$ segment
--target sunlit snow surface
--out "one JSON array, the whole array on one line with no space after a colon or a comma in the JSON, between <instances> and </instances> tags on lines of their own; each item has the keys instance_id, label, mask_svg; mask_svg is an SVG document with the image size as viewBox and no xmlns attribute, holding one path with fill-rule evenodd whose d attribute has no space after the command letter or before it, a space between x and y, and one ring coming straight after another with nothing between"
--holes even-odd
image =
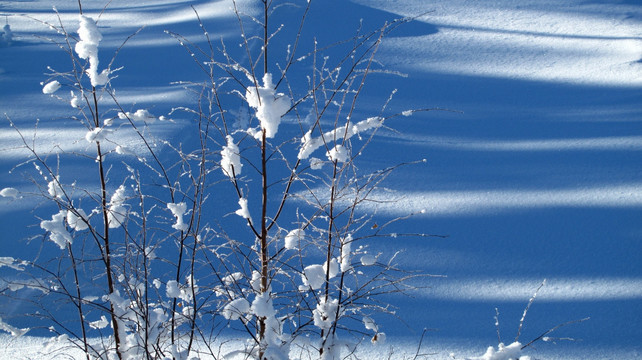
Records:
<instances>
[{"instance_id":1,"label":"sunlit snow surface","mask_svg":"<svg viewBox=\"0 0 642 360\"><path fill-rule=\"evenodd\" d=\"M383 219L426 210L398 227L399 232L426 232L450 236L446 239L391 238L374 242L373 249L385 252L408 249L398 257L404 267L447 276L423 280L413 298L393 298L401 322L394 318L377 321L389 338L382 351L413 357L423 329L428 329L422 353L434 353L436 358L478 356L497 341L494 316L497 307L504 341L511 343L524 307L543 278L549 279L530 309L521 341L525 342L566 321L592 317L589 321L561 329L557 335L583 340L539 344L527 354L541 359L635 359L642 356L642 133L642 5L638 1L522 0L479 1L367 0L348 1L328 0L328 7L346 11L324 11L322 19L310 20L314 26L333 25L334 32L351 31L360 18L380 21L426 13L384 41L378 56L387 69L408 73L408 78L379 77L364 100L370 107L359 120L376 115L391 89L400 89L390 106L393 112L426 107L448 108L459 112L432 112L392 120L385 125L399 132L382 129L364 156L372 160L361 166L372 169L425 158L427 163L399 169L374 196L385 202L369 207ZM132 1L114 0L98 22L104 37L100 54L109 54L142 25L148 26L124 46L118 62L125 67L115 85L126 112L146 108L157 117L191 99L187 93L169 83L194 75L184 69L193 66L173 39L162 32L168 28L197 42L202 37L190 6L194 4L215 37L234 38L235 23L226 1ZM0 113L7 113L30 140L37 118L40 149L46 152L81 151L90 146L81 130L63 118L69 115L69 92L64 87L55 92L64 102L43 94L41 82L47 84L47 66L64 69L65 55L42 39L50 30L31 18L57 22L51 10L55 3L63 21L73 28L77 21L76 1L40 1L2 2L0 11L12 28L14 45L0 48ZM26 226L39 223L28 210L37 204L11 197L0 198L3 251L0 256L15 256ZM26 156L13 130L4 122L0 129L0 188L14 187L20 191L34 191L32 185L8 171ZM23 354L24 358L50 358L41 338L0 338L0 354ZM153 126L154 136L173 139L187 119L177 118ZM122 130L118 142L137 146L136 135ZM364 358L380 358L382 348L364 348ZM93 1L86 8L87 15L97 18L101 10ZM251 1L239 4L251 13ZM74 175L63 174L63 181L71 182Z\"/></svg>"}]
</instances>

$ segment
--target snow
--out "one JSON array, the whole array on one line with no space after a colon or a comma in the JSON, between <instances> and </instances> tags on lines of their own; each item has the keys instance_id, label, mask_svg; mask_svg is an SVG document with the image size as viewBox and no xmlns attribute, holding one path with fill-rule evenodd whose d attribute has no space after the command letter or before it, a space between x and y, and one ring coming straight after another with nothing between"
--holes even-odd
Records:
<instances>
[{"instance_id":1,"label":"snow","mask_svg":"<svg viewBox=\"0 0 642 360\"><path fill-rule=\"evenodd\" d=\"M66 216L66 220L69 227L76 231L80 231L88 229L88 218L86 213L81 209L76 209L74 210L68 210Z\"/></svg>"},{"instance_id":2,"label":"snow","mask_svg":"<svg viewBox=\"0 0 642 360\"><path fill-rule=\"evenodd\" d=\"M102 40L102 36L93 18L81 15L79 20L80 26L79 24L78 35L81 40L75 44L75 51L81 59L89 60L90 66L86 71L91 81L91 85L95 87L105 85L109 80L109 70L105 69L99 73L98 70L99 63L98 54L98 49L99 45Z\"/></svg>"},{"instance_id":3,"label":"snow","mask_svg":"<svg viewBox=\"0 0 642 360\"><path fill-rule=\"evenodd\" d=\"M301 242L305 237L305 231L301 229L296 229L291 231L289 231L284 240L284 247L289 250L296 249L298 249Z\"/></svg>"},{"instance_id":4,"label":"snow","mask_svg":"<svg viewBox=\"0 0 642 360\"><path fill-rule=\"evenodd\" d=\"M173 215L176 219L176 223L172 225L172 229L173 228L180 231L185 231L189 228L189 224L185 223L182 216L186 213L187 205L184 201L180 203L168 203L167 208L171 211Z\"/></svg>"},{"instance_id":5,"label":"snow","mask_svg":"<svg viewBox=\"0 0 642 360\"><path fill-rule=\"evenodd\" d=\"M366 254L362 256L361 255L360 260L361 264L365 266L371 266L375 264L376 262L376 257L370 254Z\"/></svg>"},{"instance_id":6,"label":"snow","mask_svg":"<svg viewBox=\"0 0 642 360\"><path fill-rule=\"evenodd\" d=\"M180 284L177 280L171 280L166 283L166 293L168 297L173 298L177 298L189 303L193 298L192 292L192 288L189 284L185 285ZM194 284L194 292L197 293L199 288ZM184 305L183 311L190 307Z\"/></svg>"},{"instance_id":7,"label":"snow","mask_svg":"<svg viewBox=\"0 0 642 360\"><path fill-rule=\"evenodd\" d=\"M67 244L73 242L73 239L66 228L65 229L64 220L65 220L67 211L65 210L61 210L52 216L51 220L41 220L40 227L49 233L49 239L53 242L60 247L61 250L66 248Z\"/></svg>"},{"instance_id":8,"label":"snow","mask_svg":"<svg viewBox=\"0 0 642 360\"><path fill-rule=\"evenodd\" d=\"M360 110L352 119L376 119L333 130L331 124L299 138L299 157L319 171L328 151L350 139L347 135L379 129L358 167L369 171L405 161L427 158L426 164L404 167L391 174L382 189L361 205L361 211L375 211L377 222L414 213L414 217L391 230L397 233L424 232L448 235L447 239L411 239L401 236L376 239L366 253L350 258L346 240L338 262L340 272L384 261L372 255L407 249L396 258L401 268L448 276L416 280L421 287L409 297L392 298L396 315L408 325L399 325L395 317L372 317L388 337L385 347L362 346L358 357L377 359L392 352L394 358L413 358L422 328L430 328L422 351L440 359L456 358L501 359L520 356L536 359L634 359L642 357L640 311L642 280L639 213L642 208L642 184L639 170L642 148L640 100L642 81L641 8L637 1L525 0L470 1L352 0L330 4L328 14L308 20L334 24L328 31L314 31L318 36L352 34L362 18L366 27L381 20L430 12L392 33L378 50L379 61L388 69L407 73L408 78L380 77L360 95ZM104 65L126 37L144 24L147 28L127 44L115 61L125 66L118 79L118 98L126 109L110 110L142 123L157 119L149 110L159 114L190 102L190 93L167 84L184 78L174 39L158 35L168 28L199 42L192 9L183 1L147 0L132 4L118 0L101 15L102 4L87 4L86 18L81 18L80 52L89 58L88 75L94 85L105 84L110 75L98 64L98 47ZM2 12L9 14L0 46L0 107L23 131L28 142L38 133L37 147L52 158L59 153L81 153L92 146L84 140L90 129L69 125L69 112L84 105L83 94L72 94L61 106L56 101L55 84L39 85L49 64L63 72L69 68L43 40L52 33L28 17L43 18L55 24L49 0L3 3ZM74 213L54 210L39 214L46 229L35 228L31 210L36 204L23 197L40 190L20 178L14 167L29 156L6 123L0 130L0 206L2 235L1 271L24 267L11 259L24 258L22 238L47 232L47 239L63 248L71 231L82 231ZM572 337L583 341L538 342L537 347L518 352L517 345L498 345L493 316L499 307L503 340L510 339L533 291L543 278L549 279L529 311L521 343L565 321L591 316L591 320L562 330L558 337ZM290 137L293 125L281 117L291 100L276 93L273 79L260 79L258 88L249 84L245 97L257 106L259 97L281 103L282 109L252 107L267 135ZM50 341L25 335L16 338L0 335L0 357L47 359L58 351L69 357L82 358L64 337ZM229 2L196 3L199 14L215 36L226 37L235 27L216 26L229 18ZM325 282L322 260L310 260L301 282L319 290ZM118 134L120 152L145 157L147 152L120 128ZM110 226L116 226L127 209L124 187L121 196L110 198ZM158 138L172 140L181 136L185 121L170 124L154 123ZM64 2L57 7L70 32L79 24L75 2ZM2 331L21 335L26 325L14 326L13 306L3 304ZM402 117L380 121L381 101L392 87L400 89L388 108ZM68 195L73 198L72 181L83 187L84 172L62 173ZM47 192L53 197L64 196L59 184L49 176ZM433 112L423 113L408 110L427 106L451 109L462 113ZM168 294L181 297L181 284L168 282ZM246 345L232 339L222 345L231 352ZM236 213L249 219L247 198ZM169 210L174 217L176 227L185 212ZM286 238L284 246L299 246L297 237ZM239 297L239 314L250 312ZM92 317L90 324L104 325L103 318ZM117 173L110 173L111 181L119 181ZM33 126L35 118L41 119L36 132ZM331 155L331 161L347 158ZM282 83L277 91L287 93ZM30 229L29 235L16 229Z\"/></svg>"},{"instance_id":9,"label":"snow","mask_svg":"<svg viewBox=\"0 0 642 360\"><path fill-rule=\"evenodd\" d=\"M108 214L108 223L110 228L117 228L123 225L126 217L127 211L126 207L123 205L126 199L125 196L125 189L124 185L120 185L112 195L109 203Z\"/></svg>"},{"instance_id":10,"label":"snow","mask_svg":"<svg viewBox=\"0 0 642 360\"><path fill-rule=\"evenodd\" d=\"M313 312L314 325L319 328L327 332L335 321L337 312L338 304L338 299L320 299L319 303L318 303L316 308Z\"/></svg>"},{"instance_id":11,"label":"snow","mask_svg":"<svg viewBox=\"0 0 642 360\"><path fill-rule=\"evenodd\" d=\"M239 209L235 211L235 214L240 216L241 217L250 221L251 223L251 217L248 206L248 202L247 198L240 198L238 201Z\"/></svg>"},{"instance_id":12,"label":"snow","mask_svg":"<svg viewBox=\"0 0 642 360\"><path fill-rule=\"evenodd\" d=\"M95 128L95 129L88 131L86 135L85 134L85 139L89 142L101 142L106 140L106 136L112 132L108 129L106 129L99 127Z\"/></svg>"},{"instance_id":13,"label":"snow","mask_svg":"<svg viewBox=\"0 0 642 360\"><path fill-rule=\"evenodd\" d=\"M119 112L117 116L121 119L129 119L133 121L150 122L148 123L154 122L157 118L146 109L139 109L132 113L130 112Z\"/></svg>"},{"instance_id":14,"label":"snow","mask_svg":"<svg viewBox=\"0 0 642 360\"><path fill-rule=\"evenodd\" d=\"M175 280L171 280L167 282L166 287L166 292L168 297L175 298L179 298L181 295L181 291L178 282Z\"/></svg>"},{"instance_id":15,"label":"snow","mask_svg":"<svg viewBox=\"0 0 642 360\"><path fill-rule=\"evenodd\" d=\"M101 329L106 328L109 324L109 323L105 316L103 314L100 319L95 321L89 322L90 327L96 329Z\"/></svg>"},{"instance_id":16,"label":"snow","mask_svg":"<svg viewBox=\"0 0 642 360\"><path fill-rule=\"evenodd\" d=\"M6 324L0 317L0 330L2 330L10 333L13 337L18 337L23 335L29 331L29 329L22 329L16 328L8 324Z\"/></svg>"},{"instance_id":17,"label":"snow","mask_svg":"<svg viewBox=\"0 0 642 360\"><path fill-rule=\"evenodd\" d=\"M321 288L325 282L325 271L323 265L310 265L305 267L302 276L302 280L304 285L308 286L314 290Z\"/></svg>"},{"instance_id":18,"label":"snow","mask_svg":"<svg viewBox=\"0 0 642 360\"><path fill-rule=\"evenodd\" d=\"M0 257L0 267L6 266L15 270L20 271L24 270L24 263L20 262L15 259L11 257Z\"/></svg>"},{"instance_id":19,"label":"snow","mask_svg":"<svg viewBox=\"0 0 642 360\"><path fill-rule=\"evenodd\" d=\"M227 285L231 285L239 281L243 278L243 274L240 272L235 272L233 273L228 275L222 278L223 283L224 283Z\"/></svg>"},{"instance_id":20,"label":"snow","mask_svg":"<svg viewBox=\"0 0 642 360\"><path fill-rule=\"evenodd\" d=\"M377 332L378 328L376 324L372 318L368 317L363 317L363 321L364 325L367 330L372 330L375 332Z\"/></svg>"},{"instance_id":21,"label":"snow","mask_svg":"<svg viewBox=\"0 0 642 360\"><path fill-rule=\"evenodd\" d=\"M238 298L233 300L225 306L221 312L221 315L225 318L229 320L237 320L246 314L250 312L250 303L244 298Z\"/></svg>"},{"instance_id":22,"label":"snow","mask_svg":"<svg viewBox=\"0 0 642 360\"><path fill-rule=\"evenodd\" d=\"M263 86L248 86L245 98L249 106L256 110L256 116L260 122L261 129L265 132L266 138L272 138L276 135L282 117L290 108L290 99L281 93L276 93L272 79L271 73L266 73L263 77Z\"/></svg>"},{"instance_id":23,"label":"snow","mask_svg":"<svg viewBox=\"0 0 642 360\"><path fill-rule=\"evenodd\" d=\"M54 80L44 85L42 92L45 94L52 94L56 92L61 86L60 82L59 82L56 80Z\"/></svg>"},{"instance_id":24,"label":"snow","mask_svg":"<svg viewBox=\"0 0 642 360\"><path fill-rule=\"evenodd\" d=\"M81 108L82 104L82 100L81 97L76 94L72 91L70 92L71 96L70 105L74 108Z\"/></svg>"},{"instance_id":25,"label":"snow","mask_svg":"<svg viewBox=\"0 0 642 360\"><path fill-rule=\"evenodd\" d=\"M238 147L234 142L234 138L230 135L226 136L227 145L223 147L223 149L221 152L222 159L221 160L221 168L224 174L232 179L236 176L240 175L242 171L242 165L240 155L240 151Z\"/></svg>"},{"instance_id":26,"label":"snow","mask_svg":"<svg viewBox=\"0 0 642 360\"><path fill-rule=\"evenodd\" d=\"M59 176L57 176L56 179L52 180L48 182L48 192L50 196L56 198L56 197L61 198L64 194L63 190L59 181Z\"/></svg>"},{"instance_id":27,"label":"snow","mask_svg":"<svg viewBox=\"0 0 642 360\"><path fill-rule=\"evenodd\" d=\"M497 351L493 346L489 347L484 355L480 357L475 357L469 359L471 360L530 360L530 357L526 356L520 356L522 344L515 342L507 346L503 344L499 344Z\"/></svg>"},{"instance_id":28,"label":"snow","mask_svg":"<svg viewBox=\"0 0 642 360\"><path fill-rule=\"evenodd\" d=\"M341 253L339 261L340 265L340 269L341 273L349 271L352 267L351 260L352 252L351 254L352 246L353 237L350 234L344 238L342 242L341 249Z\"/></svg>"},{"instance_id":29,"label":"snow","mask_svg":"<svg viewBox=\"0 0 642 360\"><path fill-rule=\"evenodd\" d=\"M380 117L371 117L354 124L348 123L333 130L324 133L323 136L313 137L311 132L307 132L301 140L301 147L298 156L299 159L308 159L311 154L320 147L324 146L326 142L333 141L341 142L347 140L356 135L369 130L378 128L383 125L384 119ZM337 160L347 161L347 153L342 145L337 144L327 155L333 162L335 155Z\"/></svg>"},{"instance_id":30,"label":"snow","mask_svg":"<svg viewBox=\"0 0 642 360\"><path fill-rule=\"evenodd\" d=\"M271 296L269 292L265 292L256 295L252 303L250 308L250 312L254 315L258 317L269 317L267 318L273 317L276 315L275 311L273 307L273 302Z\"/></svg>"},{"instance_id":31,"label":"snow","mask_svg":"<svg viewBox=\"0 0 642 360\"><path fill-rule=\"evenodd\" d=\"M1 189L0 192L0 196L5 197L10 197L16 199L17 199L19 195L19 191L17 189L9 187Z\"/></svg>"},{"instance_id":32,"label":"snow","mask_svg":"<svg viewBox=\"0 0 642 360\"><path fill-rule=\"evenodd\" d=\"M323 271L328 275L329 279L331 279L335 277L339 274L339 264L336 258L332 258L330 261L329 270L328 267L328 262L326 261L323 266Z\"/></svg>"},{"instance_id":33,"label":"snow","mask_svg":"<svg viewBox=\"0 0 642 360\"><path fill-rule=\"evenodd\" d=\"M328 159L333 162L344 163L342 162L347 162L349 158L349 154L347 148L341 145L336 145L335 147L328 151L327 156Z\"/></svg>"}]
</instances>

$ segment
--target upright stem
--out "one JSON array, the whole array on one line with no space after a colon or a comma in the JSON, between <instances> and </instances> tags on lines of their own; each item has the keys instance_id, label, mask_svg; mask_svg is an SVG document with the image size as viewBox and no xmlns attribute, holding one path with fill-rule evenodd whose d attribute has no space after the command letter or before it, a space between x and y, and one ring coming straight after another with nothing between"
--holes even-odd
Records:
<instances>
[{"instance_id":1,"label":"upright stem","mask_svg":"<svg viewBox=\"0 0 642 360\"><path fill-rule=\"evenodd\" d=\"M268 186L267 177L266 132L264 128L262 133L261 154L262 193L261 229L260 238L261 274L261 295L268 291L268 254L267 239L268 235L267 224L267 218ZM264 74L268 73L268 0L263 0L264 8L264 25L263 23L264 37L263 52ZM264 339L266 331L265 317L259 318L259 340ZM263 351L260 349L259 358L263 358Z\"/></svg>"},{"instance_id":2,"label":"upright stem","mask_svg":"<svg viewBox=\"0 0 642 360\"><path fill-rule=\"evenodd\" d=\"M263 130L261 150L262 176L262 203L261 226L260 246L261 266L261 294L262 294L268 291L268 266L267 227L267 190L268 186L267 179L266 143L266 134ZM259 322L259 338L263 340L265 333L265 319L261 318Z\"/></svg>"},{"instance_id":3,"label":"upright stem","mask_svg":"<svg viewBox=\"0 0 642 360\"><path fill-rule=\"evenodd\" d=\"M326 270L325 289L325 295L324 299L327 303L329 296L329 291L330 269L331 268L330 264L332 256L332 250L334 219L334 212L335 192L337 172L337 162L336 159L333 163L333 173L330 196L329 222L327 247L326 262L327 266Z\"/></svg>"},{"instance_id":4,"label":"upright stem","mask_svg":"<svg viewBox=\"0 0 642 360\"><path fill-rule=\"evenodd\" d=\"M269 16L268 11L269 9L268 4L268 0L263 0L264 6L264 42L263 46L264 60L264 74L267 74L268 70L268 18Z\"/></svg>"},{"instance_id":5,"label":"upright stem","mask_svg":"<svg viewBox=\"0 0 642 360\"><path fill-rule=\"evenodd\" d=\"M104 227L104 237L103 260L105 264L109 295L114 294L114 287L113 276L111 266L110 236L109 219L109 211L107 205L107 193L105 172L101 147L98 141L96 143L99 168L99 172L101 187L101 202ZM111 320L114 332L115 345L118 358L122 360L122 355L120 352L121 341L119 331L119 324L112 301L110 303L110 312ZM94 124L96 127L100 127L100 122L98 108L98 102L96 94L96 88L92 86L92 90L94 105Z\"/></svg>"},{"instance_id":6,"label":"upright stem","mask_svg":"<svg viewBox=\"0 0 642 360\"><path fill-rule=\"evenodd\" d=\"M81 329L83 341L83 349L86 355L87 360L91 360L90 359L88 344L85 325L84 316L81 293L76 263L72 248L70 243L68 243L68 250L69 254L72 264L74 279L76 287L77 305L80 325L81 325Z\"/></svg>"},{"instance_id":7,"label":"upright stem","mask_svg":"<svg viewBox=\"0 0 642 360\"><path fill-rule=\"evenodd\" d=\"M324 302L327 303L329 299L329 287L331 266L333 233L334 221L334 212L335 192L337 172L337 166L338 162L335 160L333 163L333 171L332 182L330 192L330 205L329 214L328 237L327 242L326 265L325 282L324 293ZM323 345L324 345L327 340L324 330L321 330L321 337L323 340ZM322 356L325 347L321 346L319 350ZM337 318L335 321L339 319ZM328 331L328 335L330 335Z\"/></svg>"}]
</instances>

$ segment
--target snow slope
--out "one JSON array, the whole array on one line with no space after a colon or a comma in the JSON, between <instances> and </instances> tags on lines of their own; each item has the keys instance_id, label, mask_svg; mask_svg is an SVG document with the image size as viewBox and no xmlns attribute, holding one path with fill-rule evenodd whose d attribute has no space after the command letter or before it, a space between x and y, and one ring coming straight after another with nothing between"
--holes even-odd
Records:
<instances>
[{"instance_id":1,"label":"snow slope","mask_svg":"<svg viewBox=\"0 0 642 360\"><path fill-rule=\"evenodd\" d=\"M376 196L385 201L375 209L382 219L427 210L404 223L398 231L417 231L448 235L447 239L383 239L372 245L383 253L404 249L399 261L407 268L448 277L423 279L413 297L394 298L399 319L389 318L381 325L397 354L413 352L424 328L428 328L423 351L445 359L452 351L458 358L483 354L487 346L498 344L494 317L498 308L502 338L507 344L513 341L525 305L543 279L548 279L528 313L520 340L525 342L566 321L591 317L589 321L560 329L550 337L571 337L582 341L541 342L526 354L543 359L634 359L642 357L642 106L642 4L634 0L553 0L442 1L400 0L329 0L309 22L321 40L352 31L362 17L367 28L398 17L427 13L385 39L378 58L389 69L406 73L409 77L375 76L364 101L376 113L392 88L399 89L390 107L394 112L419 107L439 107L457 112L438 111L400 118L386 125L394 130L380 131L367 155L372 170L402 161L426 159L427 163L399 169ZM117 82L122 102L137 108L146 107L158 116L189 97L169 83L197 76L176 41L162 33L166 28L196 40L200 32L188 5L196 4L201 16L218 35L229 38L235 27L225 1L114 1L101 18L104 51L109 52L143 24L148 26L123 48L118 60L126 66ZM0 48L0 110L27 132L40 117L39 131L45 150L62 143L71 151L86 148L84 133L60 130L71 125L60 120L67 112L67 106L42 94L40 82L46 81L47 66L64 68L65 60L59 50L42 39L49 30L29 17L53 22L50 0L2 3L0 10L13 30L14 44ZM27 225L37 223L29 211L36 203L0 197L1 256L18 256ZM17 174L7 172L26 155L18 149L14 131L4 122L0 129L0 189L11 186L27 192L36 190ZM21 347L33 348L41 343L27 337L24 343L2 337L0 352L13 353ZM175 137L182 125L180 119L157 126L158 136ZM75 2L57 1L64 21L76 21ZM39 229L30 229L28 235L39 234ZM95 15L101 8L88 8Z\"/></svg>"}]
</instances>

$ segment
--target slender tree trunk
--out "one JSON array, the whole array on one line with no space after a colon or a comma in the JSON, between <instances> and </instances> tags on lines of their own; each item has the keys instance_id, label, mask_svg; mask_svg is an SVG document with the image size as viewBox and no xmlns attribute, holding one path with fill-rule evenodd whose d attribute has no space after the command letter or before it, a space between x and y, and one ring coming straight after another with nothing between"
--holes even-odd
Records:
<instances>
[{"instance_id":1,"label":"slender tree trunk","mask_svg":"<svg viewBox=\"0 0 642 360\"><path fill-rule=\"evenodd\" d=\"M85 353L87 360L91 360L90 359L88 344L85 324L83 307L80 286L75 258L73 253L72 248L70 243L67 244L69 254L72 264L73 271L75 284L76 288L77 304L80 326L81 324L81 329L83 344L83 349Z\"/></svg>"},{"instance_id":2,"label":"slender tree trunk","mask_svg":"<svg viewBox=\"0 0 642 360\"><path fill-rule=\"evenodd\" d=\"M109 212L107 204L107 193L105 171L104 166L103 155L99 140L96 143L100 182L101 186L101 203L104 227L103 260L105 264L108 289L109 295L113 294L115 289L111 264L110 234L109 219ZM120 351L121 343L118 318L115 313L113 304L110 300L110 315L113 328L116 351L118 358L122 360L122 355ZM101 127L98 109L98 100L96 94L96 88L92 87L94 111L94 123L95 127Z\"/></svg>"},{"instance_id":3,"label":"slender tree trunk","mask_svg":"<svg viewBox=\"0 0 642 360\"><path fill-rule=\"evenodd\" d=\"M261 279L261 284L260 289L261 295L268 291L269 281L269 269L268 242L267 219L267 213L268 191L266 144L266 132L263 128L261 148L261 163L262 185L262 200L261 223L260 243ZM264 74L267 74L268 70L268 1L264 0L264 22L263 26L264 34L263 54ZM259 340L265 339L266 329L265 317L259 318ZM259 353L259 358L264 357L262 348Z\"/></svg>"}]
</instances>

